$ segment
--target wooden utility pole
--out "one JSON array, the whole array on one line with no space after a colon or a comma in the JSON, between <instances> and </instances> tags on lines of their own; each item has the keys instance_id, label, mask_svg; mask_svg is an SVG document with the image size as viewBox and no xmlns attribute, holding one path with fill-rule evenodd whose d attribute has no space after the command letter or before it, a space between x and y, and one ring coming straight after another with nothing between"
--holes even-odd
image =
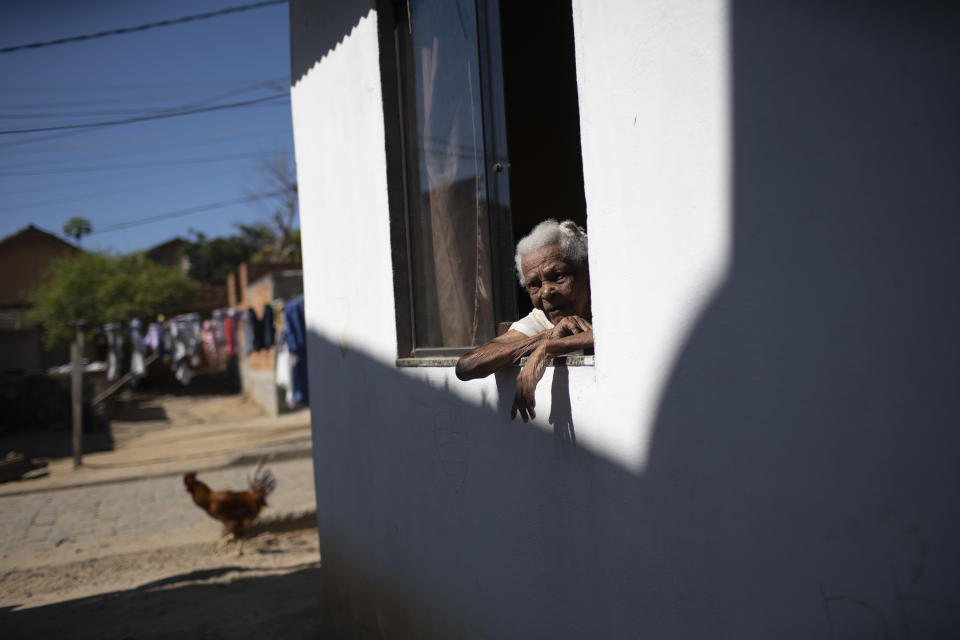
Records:
<instances>
[{"instance_id":1,"label":"wooden utility pole","mask_svg":"<svg viewBox=\"0 0 960 640\"><path fill-rule=\"evenodd\" d=\"M83 328L83 322L77 322L75 328L76 332L74 341L71 345L71 390L72 412L72 438L73 464L74 470L82 465L82 406L83 384L83 368L82 359L84 343Z\"/></svg>"}]
</instances>

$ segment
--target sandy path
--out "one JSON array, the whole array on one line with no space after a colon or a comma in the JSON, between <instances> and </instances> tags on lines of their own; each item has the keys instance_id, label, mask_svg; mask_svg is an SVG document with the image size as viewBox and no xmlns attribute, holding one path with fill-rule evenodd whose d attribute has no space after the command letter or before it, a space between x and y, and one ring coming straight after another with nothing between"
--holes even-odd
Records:
<instances>
[{"instance_id":1,"label":"sandy path","mask_svg":"<svg viewBox=\"0 0 960 640\"><path fill-rule=\"evenodd\" d=\"M281 533L265 532L248 541L243 557L235 558L232 552L215 553L215 541L206 539L178 546L169 546L4 571L0 577L0 629L5 638L46 637L95 638L242 638L246 637L323 638L320 602L320 569L318 544L315 528Z\"/></svg>"}]
</instances>

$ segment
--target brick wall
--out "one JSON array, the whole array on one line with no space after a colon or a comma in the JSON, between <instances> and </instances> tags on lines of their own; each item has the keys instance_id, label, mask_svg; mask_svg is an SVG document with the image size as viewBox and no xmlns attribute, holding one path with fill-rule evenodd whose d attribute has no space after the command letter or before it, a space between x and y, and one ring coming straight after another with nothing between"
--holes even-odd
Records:
<instances>
[{"instance_id":1,"label":"brick wall","mask_svg":"<svg viewBox=\"0 0 960 640\"><path fill-rule=\"evenodd\" d=\"M273 298L273 282L271 278L263 278L247 288L245 298L242 305L244 308L251 307L255 310L257 316L262 318L264 308ZM266 371L274 371L275 349L271 348L253 352L248 356L251 370Z\"/></svg>"},{"instance_id":2,"label":"brick wall","mask_svg":"<svg viewBox=\"0 0 960 640\"><path fill-rule=\"evenodd\" d=\"M298 269L294 270L284 269L285 265L250 265L242 264L238 270L237 279L241 296L238 305L245 310L252 308L259 318L263 318L263 309L275 299L288 300L302 293L302 272ZM244 393L262 406L270 413L277 414L287 409L282 397L275 384L275 366L276 348L272 347L244 355L241 350L239 357L240 372ZM250 282L250 274L263 272L267 267L272 267L271 271ZM239 330L238 344L243 345L242 323Z\"/></svg>"}]
</instances>

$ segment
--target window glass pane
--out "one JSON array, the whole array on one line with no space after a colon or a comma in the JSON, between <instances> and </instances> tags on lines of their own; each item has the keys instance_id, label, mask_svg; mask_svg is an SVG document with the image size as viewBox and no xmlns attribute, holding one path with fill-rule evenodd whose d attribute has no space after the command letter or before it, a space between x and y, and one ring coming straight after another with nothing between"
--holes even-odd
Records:
<instances>
[{"instance_id":1,"label":"window glass pane","mask_svg":"<svg viewBox=\"0 0 960 640\"><path fill-rule=\"evenodd\" d=\"M477 16L473 0L410 0L412 32L407 53L405 81L407 172L411 269L415 347L460 347L481 344L493 337L490 248L477 39Z\"/></svg>"}]
</instances>

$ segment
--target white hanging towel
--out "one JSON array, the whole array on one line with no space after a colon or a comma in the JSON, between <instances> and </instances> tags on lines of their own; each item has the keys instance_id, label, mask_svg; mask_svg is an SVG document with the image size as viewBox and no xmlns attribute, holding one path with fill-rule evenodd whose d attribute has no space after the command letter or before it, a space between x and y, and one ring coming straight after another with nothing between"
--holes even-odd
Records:
<instances>
[{"instance_id":1,"label":"white hanging towel","mask_svg":"<svg viewBox=\"0 0 960 640\"><path fill-rule=\"evenodd\" d=\"M285 400L289 408L293 408L296 404L293 398L293 391L292 368L291 356L285 339L280 339L277 343L275 367L276 385L285 391Z\"/></svg>"},{"instance_id":2,"label":"white hanging towel","mask_svg":"<svg viewBox=\"0 0 960 640\"><path fill-rule=\"evenodd\" d=\"M146 349L146 344L141 332L142 328L142 324L139 319L135 318L130 322L129 329L132 347L130 368L131 376L131 383L134 387L145 374L144 356Z\"/></svg>"},{"instance_id":3,"label":"white hanging towel","mask_svg":"<svg viewBox=\"0 0 960 640\"><path fill-rule=\"evenodd\" d=\"M122 355L123 347L123 340L122 325L119 323L107 323L103 328L106 338L108 348L107 359L107 372L106 377L107 381L115 381L120 375L120 359Z\"/></svg>"}]
</instances>

